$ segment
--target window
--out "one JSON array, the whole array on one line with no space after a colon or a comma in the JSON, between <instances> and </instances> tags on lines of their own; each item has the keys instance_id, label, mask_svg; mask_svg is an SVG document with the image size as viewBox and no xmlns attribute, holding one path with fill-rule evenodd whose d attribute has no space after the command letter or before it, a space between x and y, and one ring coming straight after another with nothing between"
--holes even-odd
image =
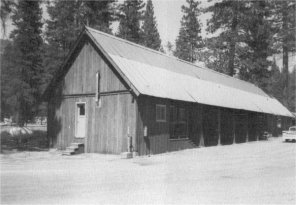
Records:
<instances>
[{"instance_id":1,"label":"window","mask_svg":"<svg viewBox=\"0 0 296 205\"><path fill-rule=\"evenodd\" d=\"M98 71L96 74L96 102L99 102L100 96L100 74Z\"/></svg>"},{"instance_id":2,"label":"window","mask_svg":"<svg viewBox=\"0 0 296 205\"><path fill-rule=\"evenodd\" d=\"M166 122L166 105L161 105L157 104L156 107L156 122Z\"/></svg>"},{"instance_id":3,"label":"window","mask_svg":"<svg viewBox=\"0 0 296 205\"><path fill-rule=\"evenodd\" d=\"M187 129L187 113L185 108L177 106L170 106L170 138L173 139L177 139L188 138Z\"/></svg>"},{"instance_id":4,"label":"window","mask_svg":"<svg viewBox=\"0 0 296 205\"><path fill-rule=\"evenodd\" d=\"M78 109L79 107L78 111L79 109L79 116L85 116L85 104L78 104Z\"/></svg>"}]
</instances>

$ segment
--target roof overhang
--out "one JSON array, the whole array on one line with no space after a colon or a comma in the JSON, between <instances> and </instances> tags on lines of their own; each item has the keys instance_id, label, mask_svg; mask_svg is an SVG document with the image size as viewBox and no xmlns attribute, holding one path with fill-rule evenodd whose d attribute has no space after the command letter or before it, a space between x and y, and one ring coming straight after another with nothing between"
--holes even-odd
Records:
<instances>
[{"instance_id":1,"label":"roof overhang","mask_svg":"<svg viewBox=\"0 0 296 205\"><path fill-rule=\"evenodd\" d=\"M266 94L262 95L244 90L231 86L201 79L195 75L190 75L165 69L160 64L159 66L139 61L132 56L133 48L142 49L142 55L149 52L150 56L158 55L158 53L126 41L95 30L87 27L85 27L63 64L58 70L44 93L45 99L49 100L52 93L60 81L68 71L86 41L90 42L96 50L111 67L122 79L136 96L145 95L182 101L191 102L234 109L245 110L262 113L292 117L293 115L279 102L275 99L270 97ZM124 50L123 44L129 49ZM121 43L121 49L116 48ZM256 88L252 87L253 91ZM255 86L251 84L249 86Z\"/></svg>"}]
</instances>

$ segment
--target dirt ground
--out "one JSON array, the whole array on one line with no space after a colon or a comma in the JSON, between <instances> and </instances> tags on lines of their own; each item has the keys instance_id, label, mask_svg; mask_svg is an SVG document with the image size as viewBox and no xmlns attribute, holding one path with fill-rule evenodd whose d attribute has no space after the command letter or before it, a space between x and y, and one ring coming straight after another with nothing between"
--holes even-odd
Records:
<instances>
[{"instance_id":1,"label":"dirt ground","mask_svg":"<svg viewBox=\"0 0 296 205\"><path fill-rule=\"evenodd\" d=\"M271 140L223 146L200 148L152 156L138 157L131 159L121 159L117 155L85 154L74 156L61 156L59 152L25 152L1 155L1 204L202 204L206 203L213 204L222 203L227 204L231 203L262 204L296 204L296 172L295 168L296 156L296 143L283 143L280 138L272 138Z\"/></svg>"}]
</instances>

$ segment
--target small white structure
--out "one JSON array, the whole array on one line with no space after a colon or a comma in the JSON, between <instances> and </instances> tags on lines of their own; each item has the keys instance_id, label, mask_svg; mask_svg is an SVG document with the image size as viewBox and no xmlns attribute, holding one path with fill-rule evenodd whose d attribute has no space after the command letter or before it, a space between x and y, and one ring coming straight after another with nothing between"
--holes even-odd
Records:
<instances>
[{"instance_id":1,"label":"small white structure","mask_svg":"<svg viewBox=\"0 0 296 205\"><path fill-rule=\"evenodd\" d=\"M9 134L14 137L29 135L31 135L33 133L31 129L24 127L14 127L9 130Z\"/></svg>"},{"instance_id":2,"label":"small white structure","mask_svg":"<svg viewBox=\"0 0 296 205\"><path fill-rule=\"evenodd\" d=\"M283 141L296 141L296 126L293 126L289 128L289 131L283 131L282 137L283 135Z\"/></svg>"}]
</instances>

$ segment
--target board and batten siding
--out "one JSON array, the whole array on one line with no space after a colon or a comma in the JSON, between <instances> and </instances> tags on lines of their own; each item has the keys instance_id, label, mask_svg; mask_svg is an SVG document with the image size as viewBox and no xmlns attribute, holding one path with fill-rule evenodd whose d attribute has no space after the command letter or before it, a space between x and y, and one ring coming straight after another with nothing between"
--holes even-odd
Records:
<instances>
[{"instance_id":1,"label":"board and batten siding","mask_svg":"<svg viewBox=\"0 0 296 205\"><path fill-rule=\"evenodd\" d=\"M135 136L136 114L136 105L133 94L130 93L128 87L121 78L106 60L98 50L96 50L92 44L86 41L77 55L68 71L56 87L53 96L49 102L48 123L48 134L52 140L51 141L52 146L63 150L73 142L81 142L85 143L85 152L110 153L116 154L127 151L127 140L128 128L130 134ZM75 138L75 132L76 102L86 102L86 138ZM96 80L95 76L98 71L100 74L100 103L96 102L95 96L96 88Z\"/></svg>"},{"instance_id":2,"label":"board and batten siding","mask_svg":"<svg viewBox=\"0 0 296 205\"><path fill-rule=\"evenodd\" d=\"M117 154L128 151L128 131L131 136L135 136L136 115L135 117L136 104L131 94L121 94L119 95L101 96L101 107L97 106L95 102L94 107L93 105L94 111L90 114L93 116L89 118L95 119L95 122L91 124L90 131L91 129L92 134L87 136L92 136L87 141L87 152L110 153Z\"/></svg>"},{"instance_id":3,"label":"board and batten siding","mask_svg":"<svg viewBox=\"0 0 296 205\"><path fill-rule=\"evenodd\" d=\"M199 122L198 123L199 118L196 116L191 116L192 111L193 107L197 111L193 113L197 115L198 109L197 105L193 106L189 103L179 102L178 103L167 99L163 99L146 96L140 96L137 101L138 105L137 120L137 143L138 151L140 155L156 154L190 148L196 147L198 143L196 144L200 135L198 126ZM170 116L170 105L175 105L176 103L183 105L192 120L188 124L188 139L179 139L175 140L170 138L170 122L169 124ZM166 106L166 122L156 122L156 105L158 104ZM144 137L144 129L145 125L147 128L147 137Z\"/></svg>"},{"instance_id":4,"label":"board and batten siding","mask_svg":"<svg viewBox=\"0 0 296 205\"><path fill-rule=\"evenodd\" d=\"M115 74L114 72L102 57L98 53L91 44L86 42L82 49L64 78L63 95L78 94L95 94L96 90L95 78L95 74L99 71L101 76L100 85L100 92L107 92L127 90L128 89L126 85L124 85L123 81L119 79L119 75Z\"/></svg>"}]
</instances>

